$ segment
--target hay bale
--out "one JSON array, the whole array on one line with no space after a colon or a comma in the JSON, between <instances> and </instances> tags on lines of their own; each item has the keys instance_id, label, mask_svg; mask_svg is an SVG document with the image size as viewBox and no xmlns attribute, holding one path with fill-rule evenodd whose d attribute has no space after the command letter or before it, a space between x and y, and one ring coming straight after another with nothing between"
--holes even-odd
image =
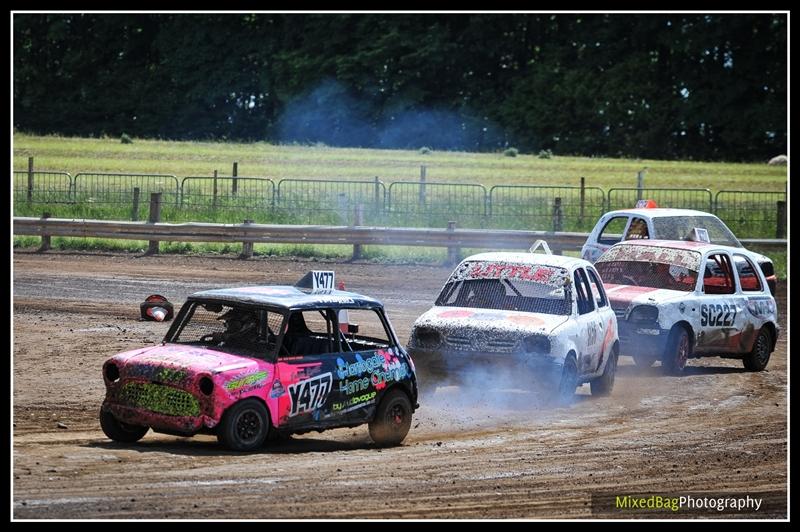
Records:
<instances>
[{"instance_id":1,"label":"hay bale","mask_svg":"<svg viewBox=\"0 0 800 532\"><path fill-rule=\"evenodd\" d=\"M785 155L779 155L777 156L772 158L768 163L768 165L787 165L788 163L788 157Z\"/></svg>"}]
</instances>

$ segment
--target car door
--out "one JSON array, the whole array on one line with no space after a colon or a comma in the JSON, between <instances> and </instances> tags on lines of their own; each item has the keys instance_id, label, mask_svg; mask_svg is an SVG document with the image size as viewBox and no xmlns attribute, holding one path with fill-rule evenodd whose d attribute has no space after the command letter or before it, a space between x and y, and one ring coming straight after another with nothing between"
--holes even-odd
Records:
<instances>
[{"instance_id":1,"label":"car door","mask_svg":"<svg viewBox=\"0 0 800 532\"><path fill-rule=\"evenodd\" d=\"M626 232L630 220L630 216L625 214L618 214L614 215L607 215L601 218L582 249L582 258L592 263L598 259L603 253L613 245L621 241Z\"/></svg>"},{"instance_id":2,"label":"car door","mask_svg":"<svg viewBox=\"0 0 800 532\"><path fill-rule=\"evenodd\" d=\"M594 372L598 370L606 359L611 353L616 335L616 317L610 305L603 285L598 273L593 268L587 267L586 269L596 305L596 311L600 333L597 337L601 339L597 353L594 369Z\"/></svg>"},{"instance_id":3,"label":"car door","mask_svg":"<svg viewBox=\"0 0 800 532\"><path fill-rule=\"evenodd\" d=\"M700 353L731 353L739 352L742 331L746 320L746 308L737 273L731 256L726 251L709 252L701 266L702 276L700 281L698 315L694 325L696 332L695 350Z\"/></svg>"},{"instance_id":4,"label":"car door","mask_svg":"<svg viewBox=\"0 0 800 532\"><path fill-rule=\"evenodd\" d=\"M586 272L581 266L574 270L573 277L575 294L577 306L577 321L579 334L577 345L580 352L578 356L578 368L580 374L592 373L597 366L597 360L599 356L599 349L603 332L602 323L596 311L596 305Z\"/></svg>"},{"instance_id":5,"label":"car door","mask_svg":"<svg viewBox=\"0 0 800 532\"><path fill-rule=\"evenodd\" d=\"M333 403L332 410L334 414L344 416L350 422L367 421L372 418L376 406L385 391L396 383L410 379L411 369L405 359L399 356L396 339L386 318L378 309L354 308L348 310L348 332L341 335L341 350L337 357L337 378L341 393L337 402Z\"/></svg>"},{"instance_id":6,"label":"car door","mask_svg":"<svg viewBox=\"0 0 800 532\"><path fill-rule=\"evenodd\" d=\"M337 361L340 351L339 334L335 312L329 309L315 310L295 310L290 313L276 367L276 371L280 384L273 385L272 397L278 399L279 422L281 427L296 429L308 426L336 425L338 416L333 410L333 404L341 400L342 396L337 370Z\"/></svg>"}]
</instances>

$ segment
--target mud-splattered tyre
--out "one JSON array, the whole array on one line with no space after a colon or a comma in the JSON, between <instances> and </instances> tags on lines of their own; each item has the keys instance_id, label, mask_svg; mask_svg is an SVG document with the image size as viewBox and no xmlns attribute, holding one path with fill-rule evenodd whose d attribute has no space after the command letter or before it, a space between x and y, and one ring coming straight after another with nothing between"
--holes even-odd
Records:
<instances>
[{"instance_id":1,"label":"mud-splattered tyre","mask_svg":"<svg viewBox=\"0 0 800 532\"><path fill-rule=\"evenodd\" d=\"M381 447L391 446L400 444L406 436L410 428L412 419L412 405L407 395L401 390L395 388L387 393L383 398L377 409L374 419L369 424L369 434L373 441Z\"/></svg>"},{"instance_id":2,"label":"mud-splattered tyre","mask_svg":"<svg viewBox=\"0 0 800 532\"><path fill-rule=\"evenodd\" d=\"M578 385L578 372L576 358L570 354L565 360L553 399L558 405L569 405L574 401L575 391Z\"/></svg>"},{"instance_id":3,"label":"mud-splattered tyre","mask_svg":"<svg viewBox=\"0 0 800 532\"><path fill-rule=\"evenodd\" d=\"M133 425L119 421L111 412L101 409L100 414L100 421L101 427L106 436L112 440L119 442L132 443L140 440L148 431L150 427Z\"/></svg>"},{"instance_id":4,"label":"mud-splattered tyre","mask_svg":"<svg viewBox=\"0 0 800 532\"><path fill-rule=\"evenodd\" d=\"M636 367L643 369L651 368L657 359L654 357L645 355L637 354L633 354L632 357L635 363Z\"/></svg>"},{"instance_id":5,"label":"mud-splattered tyre","mask_svg":"<svg viewBox=\"0 0 800 532\"><path fill-rule=\"evenodd\" d=\"M235 404L225 412L220 423L217 435L219 441L229 449L237 451L251 451L259 448L267 438L269 431L269 417L267 409L260 401L251 398L243 400Z\"/></svg>"},{"instance_id":6,"label":"mud-splattered tyre","mask_svg":"<svg viewBox=\"0 0 800 532\"><path fill-rule=\"evenodd\" d=\"M664 371L668 374L677 376L683 373L689 357L691 353L691 347L688 332L682 327L679 326L671 331L662 360L662 364Z\"/></svg>"},{"instance_id":7,"label":"mud-splattered tyre","mask_svg":"<svg viewBox=\"0 0 800 532\"><path fill-rule=\"evenodd\" d=\"M606 364L603 374L598 378L591 381L590 386L592 395L601 396L607 396L612 393L614 385L618 359L618 354L616 350L612 350L611 355Z\"/></svg>"},{"instance_id":8,"label":"mud-splattered tyre","mask_svg":"<svg viewBox=\"0 0 800 532\"><path fill-rule=\"evenodd\" d=\"M772 336L769 330L762 328L759 333L754 343L752 351L743 357L743 364L746 369L750 371L761 371L765 369L770 358L772 345Z\"/></svg>"}]
</instances>

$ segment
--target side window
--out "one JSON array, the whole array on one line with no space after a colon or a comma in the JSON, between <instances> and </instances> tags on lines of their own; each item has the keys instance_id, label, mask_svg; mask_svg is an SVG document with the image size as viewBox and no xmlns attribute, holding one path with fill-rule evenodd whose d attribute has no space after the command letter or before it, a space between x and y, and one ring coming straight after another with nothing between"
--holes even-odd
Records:
<instances>
[{"instance_id":1,"label":"side window","mask_svg":"<svg viewBox=\"0 0 800 532\"><path fill-rule=\"evenodd\" d=\"M649 237L647 223L644 219L640 218L633 218L632 220L625 238L627 240L648 239Z\"/></svg>"},{"instance_id":2,"label":"side window","mask_svg":"<svg viewBox=\"0 0 800 532\"><path fill-rule=\"evenodd\" d=\"M334 319L336 314L330 310L309 310L307 311L295 311L290 314L286 327L281 354L293 356L318 355L328 353L334 353L339 351L339 336L336 332Z\"/></svg>"},{"instance_id":3,"label":"side window","mask_svg":"<svg viewBox=\"0 0 800 532\"><path fill-rule=\"evenodd\" d=\"M574 287L575 289L578 313L582 315L594 310L594 303L591 297L591 291L588 280L584 271L582 268L577 268L574 273Z\"/></svg>"},{"instance_id":4,"label":"side window","mask_svg":"<svg viewBox=\"0 0 800 532\"><path fill-rule=\"evenodd\" d=\"M612 245L621 241L626 226L629 218L625 216L617 216L609 220L603 228L598 236L598 243Z\"/></svg>"},{"instance_id":5,"label":"side window","mask_svg":"<svg viewBox=\"0 0 800 532\"><path fill-rule=\"evenodd\" d=\"M731 294L735 293L735 286L732 267L729 257L724 254L716 254L709 256L707 261L703 279L703 290L705 294Z\"/></svg>"},{"instance_id":6,"label":"side window","mask_svg":"<svg viewBox=\"0 0 800 532\"><path fill-rule=\"evenodd\" d=\"M739 277L740 283L743 291L761 292L763 288L756 269L752 262L746 257L742 255L734 254L734 260Z\"/></svg>"},{"instance_id":7,"label":"side window","mask_svg":"<svg viewBox=\"0 0 800 532\"><path fill-rule=\"evenodd\" d=\"M372 350L391 347L391 336L377 311L365 309L349 309L340 313L340 326L343 333L342 346L342 351L353 351Z\"/></svg>"},{"instance_id":8,"label":"side window","mask_svg":"<svg viewBox=\"0 0 800 532\"><path fill-rule=\"evenodd\" d=\"M598 309L607 306L607 300L602 282L600 282L599 277L593 269L587 268L587 271L589 276L592 293Z\"/></svg>"}]
</instances>

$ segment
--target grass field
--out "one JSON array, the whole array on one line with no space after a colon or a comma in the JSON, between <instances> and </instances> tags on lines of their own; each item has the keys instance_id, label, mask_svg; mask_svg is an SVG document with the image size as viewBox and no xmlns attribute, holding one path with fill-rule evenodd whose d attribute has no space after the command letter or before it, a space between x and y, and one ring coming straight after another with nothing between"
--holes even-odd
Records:
<instances>
[{"instance_id":1,"label":"grass field","mask_svg":"<svg viewBox=\"0 0 800 532\"><path fill-rule=\"evenodd\" d=\"M30 135L14 133L14 170L27 170L27 157L34 156L37 170L65 171L74 174L82 171L173 174L179 176L211 176L216 169L223 175L230 175L233 161L239 162L239 176L269 177L273 179L300 178L369 180L377 176L385 182L420 179L420 165L426 165L428 182L458 182L490 185L580 185L580 177L586 177L586 185L605 189L636 186L637 172L645 168L645 187L708 188L713 192L724 190L784 191L787 178L787 167L752 164L667 161L556 156L550 159L540 159L536 155L522 154L512 158L499 153L431 152L427 154L409 150L379 150L287 145L281 146L261 143L175 142L137 139L131 144L123 144L116 138L93 139Z\"/></svg>"}]
</instances>

